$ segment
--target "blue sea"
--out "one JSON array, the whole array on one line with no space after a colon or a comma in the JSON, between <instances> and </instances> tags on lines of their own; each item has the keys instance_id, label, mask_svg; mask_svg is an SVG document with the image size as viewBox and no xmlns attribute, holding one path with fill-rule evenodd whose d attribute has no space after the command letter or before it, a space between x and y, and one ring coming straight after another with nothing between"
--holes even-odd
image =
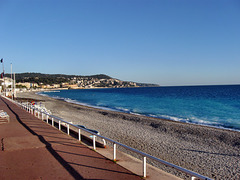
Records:
<instances>
[{"instance_id":1,"label":"blue sea","mask_svg":"<svg viewBox=\"0 0 240 180\"><path fill-rule=\"evenodd\" d=\"M134 114L166 119L188 123L192 123L229 129L240 131L240 85L223 85L221 86L198 86L154 87L135 88L91 89L66 90L42 92L40 94L78 104L104 109Z\"/></svg>"}]
</instances>

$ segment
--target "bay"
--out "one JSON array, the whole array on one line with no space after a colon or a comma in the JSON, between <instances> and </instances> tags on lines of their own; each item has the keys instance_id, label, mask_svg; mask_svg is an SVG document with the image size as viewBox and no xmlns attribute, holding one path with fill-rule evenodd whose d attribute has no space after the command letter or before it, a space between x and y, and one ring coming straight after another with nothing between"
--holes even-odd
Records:
<instances>
[{"instance_id":1,"label":"bay","mask_svg":"<svg viewBox=\"0 0 240 180\"><path fill-rule=\"evenodd\" d=\"M188 123L192 123L240 131L240 85L223 85L221 86L186 86L164 87L127 88L114 88L92 89L87 89L65 90L40 92L40 94L49 96L55 98L64 100L68 102L90 106L98 108L111 110L140 115L143 115Z\"/></svg>"}]
</instances>

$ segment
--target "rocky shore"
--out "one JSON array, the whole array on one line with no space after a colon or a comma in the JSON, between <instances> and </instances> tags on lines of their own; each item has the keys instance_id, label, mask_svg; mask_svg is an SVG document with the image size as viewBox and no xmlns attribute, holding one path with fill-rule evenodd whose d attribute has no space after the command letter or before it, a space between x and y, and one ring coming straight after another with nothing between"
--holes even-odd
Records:
<instances>
[{"instance_id":1,"label":"rocky shore","mask_svg":"<svg viewBox=\"0 0 240 180\"><path fill-rule=\"evenodd\" d=\"M240 179L240 132L215 128L198 125L176 122L167 120L148 117L98 109L70 103L39 95L29 92L31 93L19 93L16 95L20 98L27 98L42 101L46 108L51 110L52 114L62 118L67 121L71 121L75 124L80 124L92 129L98 130L102 135L159 158L174 164L185 168L214 179ZM187 178L172 169L156 164L155 165L167 171L183 178Z\"/></svg>"}]
</instances>

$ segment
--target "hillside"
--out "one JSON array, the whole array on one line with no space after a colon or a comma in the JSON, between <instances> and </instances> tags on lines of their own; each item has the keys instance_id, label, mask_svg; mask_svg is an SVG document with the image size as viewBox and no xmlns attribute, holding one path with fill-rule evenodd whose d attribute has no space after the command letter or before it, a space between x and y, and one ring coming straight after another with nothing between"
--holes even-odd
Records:
<instances>
[{"instance_id":1,"label":"hillside","mask_svg":"<svg viewBox=\"0 0 240 180\"><path fill-rule=\"evenodd\" d=\"M60 84L62 88L62 84L76 85L76 87L84 88L87 87L89 88L94 87L112 87L116 88L121 87L150 87L159 86L155 84L138 83L126 81L123 81L116 79L104 74L100 74L88 76L73 75L57 74L52 74L32 73L17 73L16 76L16 83L24 83L28 82L31 83L35 83L39 85L47 85ZM10 77L10 74L6 74L6 77Z\"/></svg>"},{"instance_id":2,"label":"hillside","mask_svg":"<svg viewBox=\"0 0 240 180\"><path fill-rule=\"evenodd\" d=\"M16 73L16 82L28 82L33 79L35 80L38 79L69 79L76 77L83 78L91 78L106 79L110 79L112 78L108 76L103 74L88 76L71 75L59 74L49 74L35 73L31 73L27 72L29 73ZM8 77L12 76L9 74L4 75L7 77Z\"/></svg>"}]
</instances>

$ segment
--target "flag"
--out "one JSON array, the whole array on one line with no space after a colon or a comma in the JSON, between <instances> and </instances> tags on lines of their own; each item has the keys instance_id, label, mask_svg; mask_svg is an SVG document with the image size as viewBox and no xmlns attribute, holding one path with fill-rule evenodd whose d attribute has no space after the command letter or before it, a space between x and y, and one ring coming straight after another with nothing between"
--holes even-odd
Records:
<instances>
[{"instance_id":1,"label":"flag","mask_svg":"<svg viewBox=\"0 0 240 180\"><path fill-rule=\"evenodd\" d=\"M1 73L1 78L4 78L4 73Z\"/></svg>"},{"instance_id":2,"label":"flag","mask_svg":"<svg viewBox=\"0 0 240 180\"><path fill-rule=\"evenodd\" d=\"M3 63L3 57L1 60L1 63Z\"/></svg>"}]
</instances>

